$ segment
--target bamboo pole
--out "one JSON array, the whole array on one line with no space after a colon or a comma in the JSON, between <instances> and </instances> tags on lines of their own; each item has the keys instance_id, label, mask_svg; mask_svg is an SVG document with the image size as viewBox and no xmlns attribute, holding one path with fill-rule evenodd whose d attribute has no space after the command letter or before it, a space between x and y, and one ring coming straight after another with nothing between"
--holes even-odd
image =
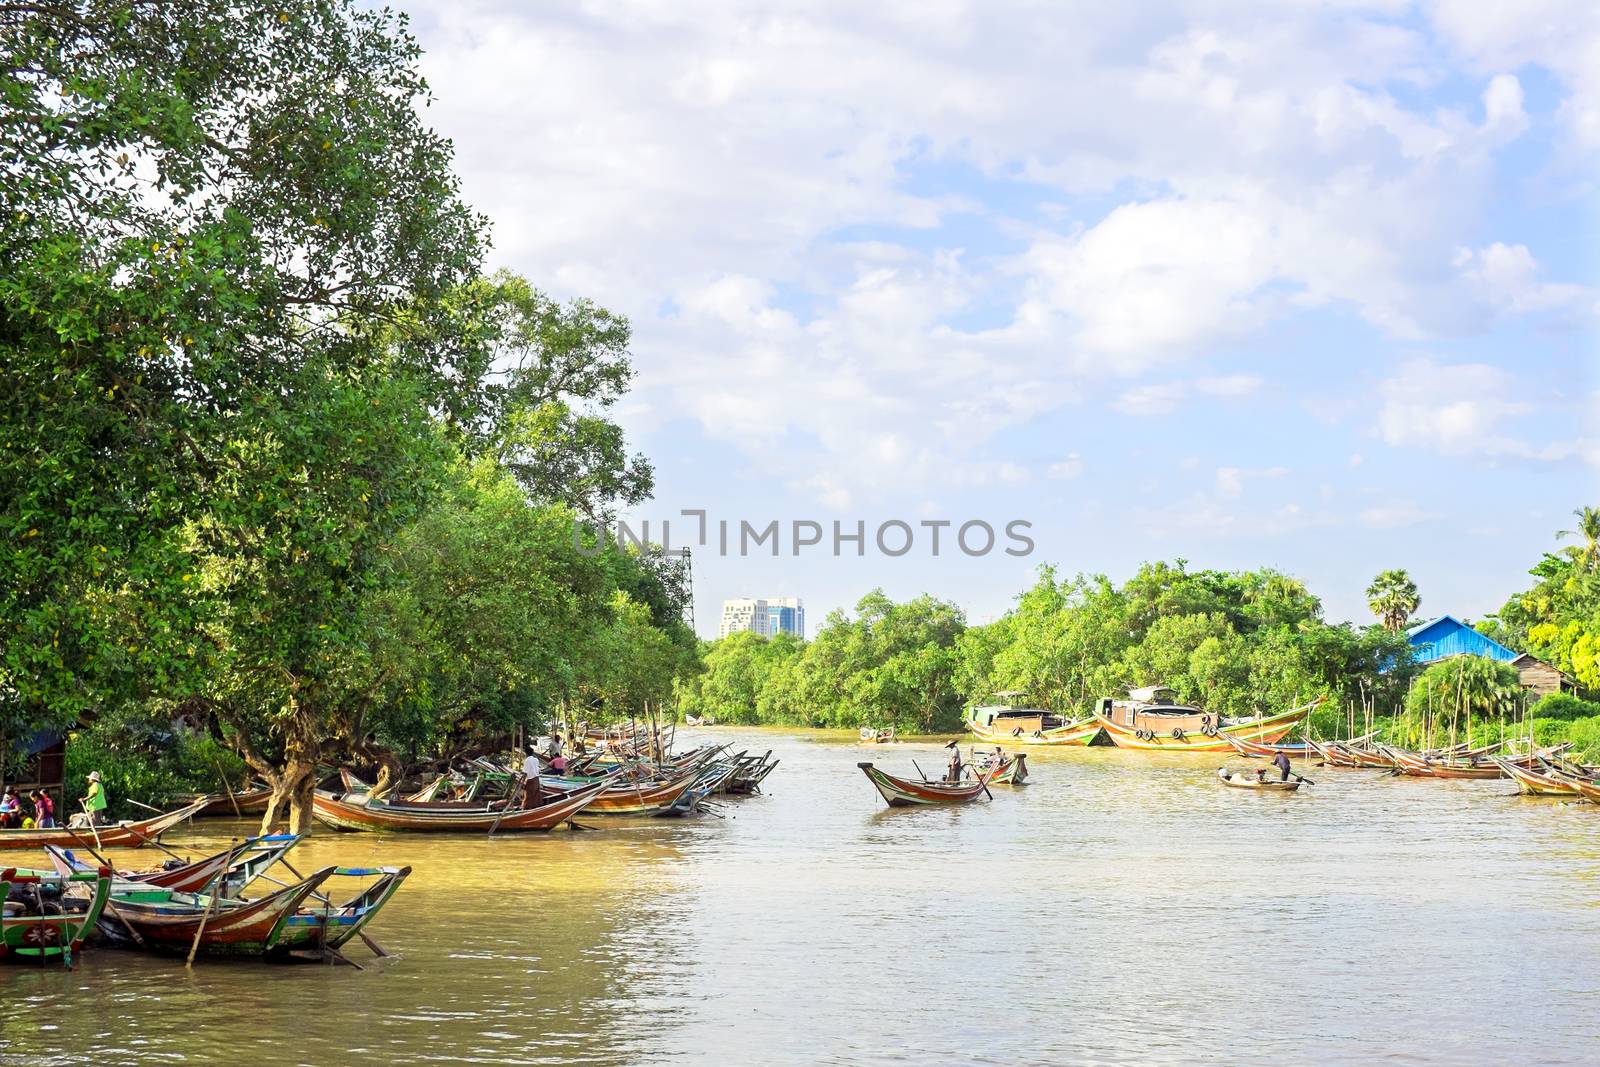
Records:
<instances>
[{"instance_id":1,"label":"bamboo pole","mask_svg":"<svg viewBox=\"0 0 1600 1067\"><path fill-rule=\"evenodd\" d=\"M186 968L192 968L206 926L215 909L218 897L218 889L222 879L240 848L232 849L209 886L208 903L197 929L186 962Z\"/></svg>"}]
</instances>

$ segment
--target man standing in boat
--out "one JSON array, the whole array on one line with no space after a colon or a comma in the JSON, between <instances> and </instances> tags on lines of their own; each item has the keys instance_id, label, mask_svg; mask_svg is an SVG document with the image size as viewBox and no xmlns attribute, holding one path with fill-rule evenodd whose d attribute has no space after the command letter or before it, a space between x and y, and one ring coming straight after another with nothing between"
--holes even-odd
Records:
<instances>
[{"instance_id":1,"label":"man standing in boat","mask_svg":"<svg viewBox=\"0 0 1600 1067\"><path fill-rule=\"evenodd\" d=\"M101 781L100 772L96 770L89 773L87 795L79 800L91 826L103 823L103 813L107 806L107 797Z\"/></svg>"},{"instance_id":2,"label":"man standing in boat","mask_svg":"<svg viewBox=\"0 0 1600 1067\"><path fill-rule=\"evenodd\" d=\"M1280 772L1281 776L1280 781L1286 781L1290 778L1291 768L1290 760L1285 752L1279 751L1275 756L1272 763Z\"/></svg>"},{"instance_id":3,"label":"man standing in boat","mask_svg":"<svg viewBox=\"0 0 1600 1067\"><path fill-rule=\"evenodd\" d=\"M947 747L951 749L951 754L946 781L955 783L961 780L963 766L958 742L952 740Z\"/></svg>"}]
</instances>

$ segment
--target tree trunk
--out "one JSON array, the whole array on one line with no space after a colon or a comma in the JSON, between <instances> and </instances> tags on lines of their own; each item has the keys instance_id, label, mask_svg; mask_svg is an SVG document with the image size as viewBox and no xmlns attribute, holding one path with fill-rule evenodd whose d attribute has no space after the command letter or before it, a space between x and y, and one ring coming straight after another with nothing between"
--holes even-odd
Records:
<instances>
[{"instance_id":1,"label":"tree trunk","mask_svg":"<svg viewBox=\"0 0 1600 1067\"><path fill-rule=\"evenodd\" d=\"M315 767L311 766L306 768L294 784L289 815L289 831L293 834L309 834L313 824L313 796L316 784Z\"/></svg>"}]
</instances>

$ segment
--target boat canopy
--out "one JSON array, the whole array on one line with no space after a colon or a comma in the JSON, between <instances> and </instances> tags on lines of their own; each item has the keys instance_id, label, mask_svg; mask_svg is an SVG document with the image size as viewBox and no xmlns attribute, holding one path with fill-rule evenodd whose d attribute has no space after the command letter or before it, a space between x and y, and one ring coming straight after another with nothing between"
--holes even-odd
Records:
<instances>
[{"instance_id":1,"label":"boat canopy","mask_svg":"<svg viewBox=\"0 0 1600 1067\"><path fill-rule=\"evenodd\" d=\"M1173 688L1160 684L1129 689L1129 699L1138 702L1160 704L1172 704L1176 702L1176 692Z\"/></svg>"}]
</instances>

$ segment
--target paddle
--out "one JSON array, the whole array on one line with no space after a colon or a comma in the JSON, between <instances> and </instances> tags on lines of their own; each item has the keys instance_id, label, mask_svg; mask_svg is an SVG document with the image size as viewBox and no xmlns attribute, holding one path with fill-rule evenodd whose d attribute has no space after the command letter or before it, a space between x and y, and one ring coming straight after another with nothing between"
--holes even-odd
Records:
<instances>
[{"instance_id":1,"label":"paddle","mask_svg":"<svg viewBox=\"0 0 1600 1067\"><path fill-rule=\"evenodd\" d=\"M1305 784L1315 785L1315 782L1295 772L1291 772L1291 775L1297 780Z\"/></svg>"}]
</instances>

